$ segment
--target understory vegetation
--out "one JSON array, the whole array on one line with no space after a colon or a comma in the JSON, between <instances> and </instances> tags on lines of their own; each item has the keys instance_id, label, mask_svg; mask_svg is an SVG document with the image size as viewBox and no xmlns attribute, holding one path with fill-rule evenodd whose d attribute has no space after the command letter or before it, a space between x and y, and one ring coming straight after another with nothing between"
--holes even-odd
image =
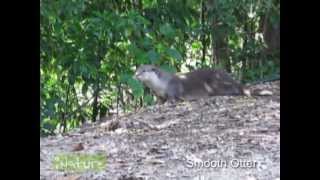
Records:
<instances>
[{"instance_id":1,"label":"understory vegetation","mask_svg":"<svg viewBox=\"0 0 320 180\"><path fill-rule=\"evenodd\" d=\"M186 72L202 68L223 68L232 74L234 78L244 83L280 77L280 0L274 0L132 0L40 0L40 14L41 102L41 135L45 135L64 132L79 126L86 122L94 122L103 117L126 112L130 112L147 105L155 104L155 99L150 91L132 77L135 70L140 64L154 64L172 72Z\"/></svg>"}]
</instances>

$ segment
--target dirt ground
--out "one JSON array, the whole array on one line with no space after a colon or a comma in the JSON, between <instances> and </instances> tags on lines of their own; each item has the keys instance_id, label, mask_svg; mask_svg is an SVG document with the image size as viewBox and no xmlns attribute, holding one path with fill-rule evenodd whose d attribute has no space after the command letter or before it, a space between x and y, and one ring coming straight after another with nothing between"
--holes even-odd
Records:
<instances>
[{"instance_id":1,"label":"dirt ground","mask_svg":"<svg viewBox=\"0 0 320 180\"><path fill-rule=\"evenodd\" d=\"M280 81L254 85L251 89L268 89L273 92L273 96L249 97L240 96L226 97L214 97L191 102L185 102L177 104L168 104L151 106L132 113L117 117L110 120L79 129L63 135L40 138L40 179L64 179L68 180L83 179L125 179L129 180L142 179L182 179L247 180L280 180ZM107 160L106 168L102 171L98 172L73 173L53 170L52 159L57 154L66 152L75 153L101 153L105 155Z\"/></svg>"}]
</instances>

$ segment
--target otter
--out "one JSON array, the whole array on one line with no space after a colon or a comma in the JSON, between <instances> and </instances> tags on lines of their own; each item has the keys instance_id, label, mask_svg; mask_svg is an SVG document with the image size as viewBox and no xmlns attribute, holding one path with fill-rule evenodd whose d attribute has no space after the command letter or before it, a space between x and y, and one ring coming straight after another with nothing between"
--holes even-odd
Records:
<instances>
[{"instance_id":1,"label":"otter","mask_svg":"<svg viewBox=\"0 0 320 180\"><path fill-rule=\"evenodd\" d=\"M140 81L152 91L158 98L162 103L168 100L172 102L180 100L194 100L207 97L214 96L225 96L244 95L251 96L250 92L243 87L240 83L232 78L225 70L219 69L202 69L193 71L188 73L180 74L174 74L164 71L157 67L153 65L141 65L135 72L134 78Z\"/></svg>"}]
</instances>

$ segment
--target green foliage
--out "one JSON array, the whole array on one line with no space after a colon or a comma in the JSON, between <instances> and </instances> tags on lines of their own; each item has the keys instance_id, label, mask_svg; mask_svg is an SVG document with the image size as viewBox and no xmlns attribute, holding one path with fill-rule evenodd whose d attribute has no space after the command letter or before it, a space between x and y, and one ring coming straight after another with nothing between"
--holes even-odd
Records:
<instances>
[{"instance_id":1,"label":"green foliage","mask_svg":"<svg viewBox=\"0 0 320 180\"><path fill-rule=\"evenodd\" d=\"M178 60L182 60L183 59L179 52L175 49L171 48L169 49L167 49L166 52L170 57L175 59Z\"/></svg>"},{"instance_id":2,"label":"green foliage","mask_svg":"<svg viewBox=\"0 0 320 180\"><path fill-rule=\"evenodd\" d=\"M68 130L78 126L82 123L93 119L93 116L106 115L122 110L132 110L142 105L150 105L155 103L152 94L145 89L143 85L132 77L135 68L142 64L155 64L169 72L181 71L183 66L190 70L205 67L211 67L230 68L233 73L244 82L251 81L279 73L279 54L265 55L264 50L266 46L261 34L260 20L268 14L268 21L272 24L277 24L280 20L280 4L277 0L256 1L246 0L240 1L232 0L198 1L159 1L153 0L123 1L62 0L58 1L40 0L40 17L41 101L41 134L50 134ZM217 65L214 53L218 46L224 46L219 49L227 49L220 58L221 63Z\"/></svg>"},{"instance_id":3,"label":"green foliage","mask_svg":"<svg viewBox=\"0 0 320 180\"><path fill-rule=\"evenodd\" d=\"M160 28L160 33L169 38L173 38L175 35L175 31L171 26L170 24L163 24L165 25L161 25Z\"/></svg>"},{"instance_id":4,"label":"green foliage","mask_svg":"<svg viewBox=\"0 0 320 180\"><path fill-rule=\"evenodd\" d=\"M145 101L147 105L153 105L155 103L152 95L147 95L144 97L144 101Z\"/></svg>"},{"instance_id":5,"label":"green foliage","mask_svg":"<svg viewBox=\"0 0 320 180\"><path fill-rule=\"evenodd\" d=\"M138 81L132 78L132 75L126 74L122 74L124 75L120 76L120 82L122 82L128 84L128 85L132 90L132 92L135 98L139 98L143 96L144 92L143 89L143 85Z\"/></svg>"},{"instance_id":6,"label":"green foliage","mask_svg":"<svg viewBox=\"0 0 320 180\"><path fill-rule=\"evenodd\" d=\"M174 67L167 65L163 64L165 65L161 65L160 68L165 71L172 73L176 73L176 69Z\"/></svg>"},{"instance_id":7,"label":"green foliage","mask_svg":"<svg viewBox=\"0 0 320 180\"><path fill-rule=\"evenodd\" d=\"M151 50L147 52L147 56L149 60L149 61L151 64L155 64L160 58L160 54L156 52L156 51L152 49L153 50Z\"/></svg>"}]
</instances>

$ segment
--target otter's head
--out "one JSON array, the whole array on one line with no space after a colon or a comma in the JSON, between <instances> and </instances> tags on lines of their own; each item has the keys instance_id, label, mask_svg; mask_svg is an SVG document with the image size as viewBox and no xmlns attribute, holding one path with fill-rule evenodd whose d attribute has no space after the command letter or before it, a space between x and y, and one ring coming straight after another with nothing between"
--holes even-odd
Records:
<instances>
[{"instance_id":1,"label":"otter's head","mask_svg":"<svg viewBox=\"0 0 320 180\"><path fill-rule=\"evenodd\" d=\"M165 98L167 95L167 86L168 82L171 78L172 75L169 75L167 74L159 68L153 65L142 65L137 69L135 73L134 78L140 81L141 82L153 91L157 96Z\"/></svg>"},{"instance_id":2,"label":"otter's head","mask_svg":"<svg viewBox=\"0 0 320 180\"><path fill-rule=\"evenodd\" d=\"M159 69L156 66L152 65L141 65L136 71L134 77L140 81L148 84L149 83L155 82L159 77L160 73Z\"/></svg>"}]
</instances>

